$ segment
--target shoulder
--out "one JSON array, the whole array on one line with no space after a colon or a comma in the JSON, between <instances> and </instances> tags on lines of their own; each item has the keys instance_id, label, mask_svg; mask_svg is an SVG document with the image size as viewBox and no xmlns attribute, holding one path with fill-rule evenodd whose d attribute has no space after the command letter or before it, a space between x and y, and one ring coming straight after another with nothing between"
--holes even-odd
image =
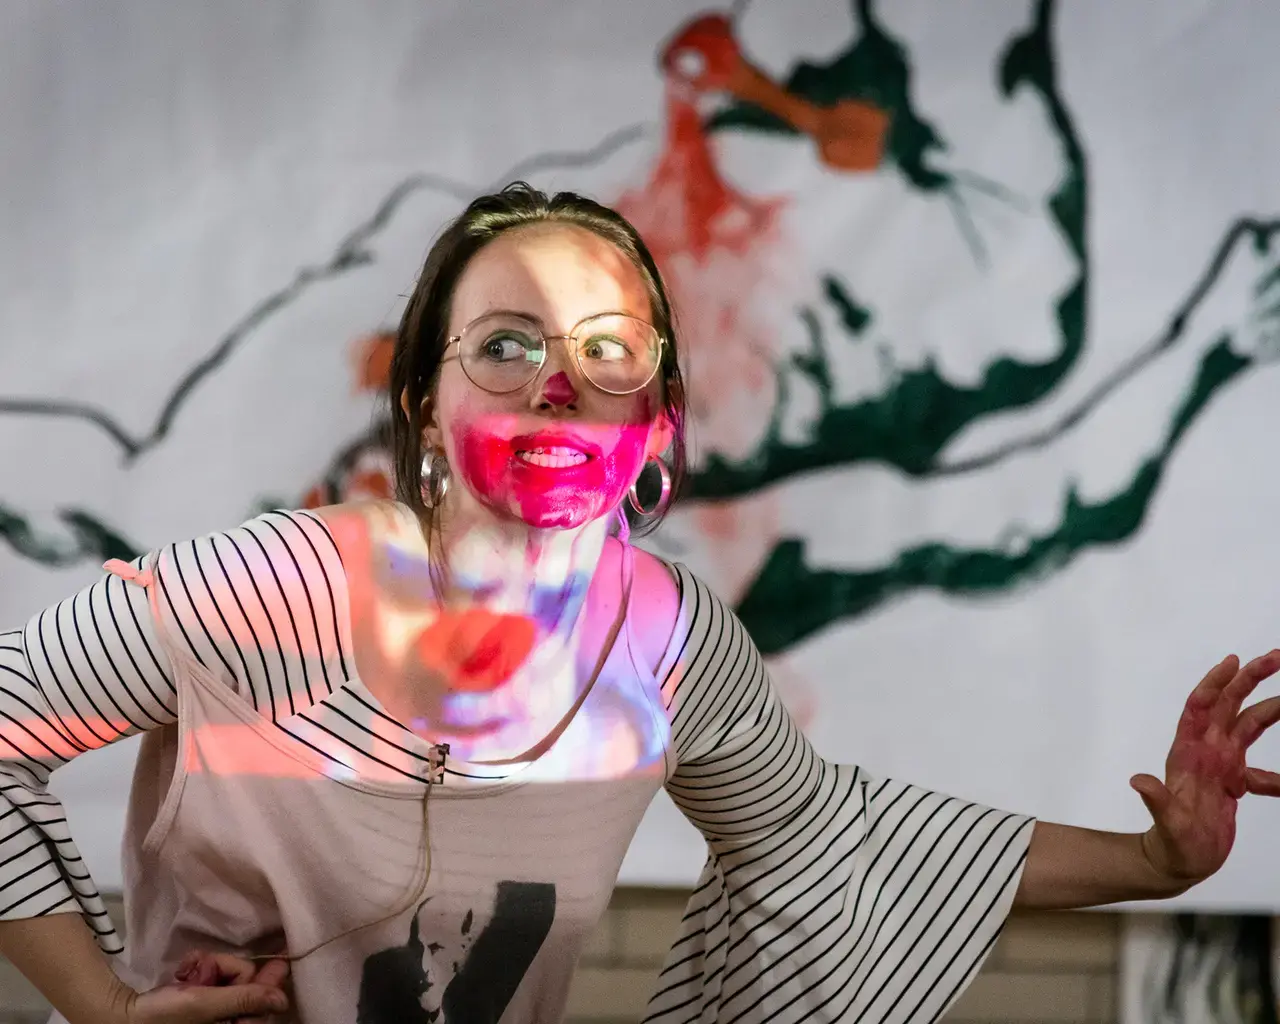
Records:
<instances>
[{"instance_id":1,"label":"shoulder","mask_svg":"<svg viewBox=\"0 0 1280 1024\"><path fill-rule=\"evenodd\" d=\"M236 527L168 545L155 552L150 560L158 598L151 607L157 623L203 667L221 676L258 708L293 713L298 702L330 691L347 672L348 588L343 559L325 520L310 510L268 510Z\"/></svg>"},{"instance_id":2,"label":"shoulder","mask_svg":"<svg viewBox=\"0 0 1280 1024\"><path fill-rule=\"evenodd\" d=\"M684 627L682 612L684 601L684 587L681 570L672 564L639 547L634 547L634 574L632 584L633 635L639 644L645 663L657 671L667 658L668 652Z\"/></svg>"},{"instance_id":3,"label":"shoulder","mask_svg":"<svg viewBox=\"0 0 1280 1024\"><path fill-rule=\"evenodd\" d=\"M327 522L312 510L277 510L267 511L234 527L163 546L151 556L156 578L170 602L197 603L200 597L219 603L241 596L245 590L260 592L265 588L290 600L296 594L302 596L319 586L332 590L343 578L343 559Z\"/></svg>"},{"instance_id":4,"label":"shoulder","mask_svg":"<svg viewBox=\"0 0 1280 1024\"><path fill-rule=\"evenodd\" d=\"M390 500L371 499L316 508L310 514L323 524L347 566L361 565L378 544L393 541L401 545L424 543L420 524L409 508Z\"/></svg>"},{"instance_id":5,"label":"shoulder","mask_svg":"<svg viewBox=\"0 0 1280 1024\"><path fill-rule=\"evenodd\" d=\"M661 669L662 676L675 671L680 678L722 677L728 664L741 668L757 662L756 657L724 659L725 651L743 652L754 647L750 636L731 605L720 597L709 585L682 563L670 563L636 548L635 587L642 599L638 601L637 636L651 664Z\"/></svg>"}]
</instances>

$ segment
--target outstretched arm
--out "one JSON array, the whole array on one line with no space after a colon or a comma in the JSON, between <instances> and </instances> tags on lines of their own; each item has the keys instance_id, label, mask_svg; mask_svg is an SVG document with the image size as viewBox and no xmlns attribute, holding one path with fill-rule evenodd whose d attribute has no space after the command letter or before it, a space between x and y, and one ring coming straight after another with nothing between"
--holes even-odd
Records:
<instances>
[{"instance_id":1,"label":"outstretched arm","mask_svg":"<svg viewBox=\"0 0 1280 1024\"><path fill-rule=\"evenodd\" d=\"M831 1020L934 1020L941 1016L968 983L994 944L1018 887L1033 823L1028 819L826 761L809 744L778 698L758 651L731 610L683 567L677 567L679 616L658 675L671 724L674 761L666 789L674 802L708 842L708 858L648 1009L649 1024L697 1019L713 1022ZM635 583L646 596L659 592L660 577L647 586L640 559Z\"/></svg>"},{"instance_id":2,"label":"outstretched arm","mask_svg":"<svg viewBox=\"0 0 1280 1024\"><path fill-rule=\"evenodd\" d=\"M1247 750L1280 716L1280 696L1270 697L1241 710L1244 702L1260 682L1280 670L1280 649L1241 666L1235 655L1227 658L1206 675L1187 700L1166 764L1164 782L1150 775L1137 775L1130 781L1152 814L1153 826L1145 833L1126 834L1103 832L1041 821L1035 826L1015 905L1045 909L1078 908L1125 901L1167 898L1181 893L1213 874L1225 861L1235 839L1236 803L1247 793L1280 797L1280 774L1247 766Z\"/></svg>"}]
</instances>

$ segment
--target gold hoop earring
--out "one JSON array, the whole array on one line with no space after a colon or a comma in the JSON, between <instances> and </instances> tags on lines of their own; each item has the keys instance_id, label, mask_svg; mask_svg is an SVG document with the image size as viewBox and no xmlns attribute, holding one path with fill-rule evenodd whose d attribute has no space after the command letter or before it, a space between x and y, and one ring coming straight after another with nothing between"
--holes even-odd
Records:
<instances>
[{"instance_id":1,"label":"gold hoop earring","mask_svg":"<svg viewBox=\"0 0 1280 1024\"><path fill-rule=\"evenodd\" d=\"M449 489L451 475L448 463L442 452L437 449L424 453L421 465L421 492L424 504L429 508L438 508L443 501Z\"/></svg>"},{"instance_id":2,"label":"gold hoop earring","mask_svg":"<svg viewBox=\"0 0 1280 1024\"><path fill-rule=\"evenodd\" d=\"M652 507L647 509L641 504L637 491L639 479L633 483L628 492L628 500L633 510L639 515L645 518L654 518L663 513L670 501L672 484L670 471L664 461L660 457L654 456L647 461L646 466L652 465L657 468L660 479L660 492L657 500Z\"/></svg>"}]
</instances>

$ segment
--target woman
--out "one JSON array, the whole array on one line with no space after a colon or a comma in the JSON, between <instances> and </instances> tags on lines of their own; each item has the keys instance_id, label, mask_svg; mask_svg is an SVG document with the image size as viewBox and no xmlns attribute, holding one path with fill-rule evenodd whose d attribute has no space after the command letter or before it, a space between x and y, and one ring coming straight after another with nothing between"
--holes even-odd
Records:
<instances>
[{"instance_id":1,"label":"woman","mask_svg":"<svg viewBox=\"0 0 1280 1024\"><path fill-rule=\"evenodd\" d=\"M648 803L662 785L708 841L708 860L650 1006L650 1020L934 1020L972 978L1012 906L1072 907L1177 894L1218 869L1232 845L1235 802L1247 791L1280 795L1280 776L1245 767L1244 751L1280 714L1280 697L1240 709L1258 682L1280 668L1280 651L1242 667L1231 657L1207 674L1189 700L1161 782L1148 775L1132 780L1154 817L1146 834L1119 835L1035 822L823 762L790 721L734 615L682 566L671 566L629 545L624 502L659 511L671 481L660 456L683 463L682 394L670 308L652 258L627 221L576 195L545 196L521 184L475 201L433 246L399 329L391 383L399 501L265 515L235 530L168 547L108 576L0 641L7 743L0 948L71 1022L204 1022L284 1011L284 961L291 963L293 1016L308 1023L559 1020L578 951L607 902L625 849ZM113 969L104 955L121 949L45 781L51 769L77 753L144 730L124 849L130 948ZM657 474L659 498L640 505L641 474Z\"/></svg>"}]
</instances>

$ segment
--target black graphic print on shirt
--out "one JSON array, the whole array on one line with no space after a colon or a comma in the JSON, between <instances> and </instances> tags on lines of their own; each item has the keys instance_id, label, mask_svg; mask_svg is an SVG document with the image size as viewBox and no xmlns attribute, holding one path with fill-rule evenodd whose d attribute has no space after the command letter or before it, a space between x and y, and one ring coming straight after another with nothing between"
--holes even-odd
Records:
<instances>
[{"instance_id":1,"label":"black graphic print on shirt","mask_svg":"<svg viewBox=\"0 0 1280 1024\"><path fill-rule=\"evenodd\" d=\"M477 936L472 937L474 914L468 910L459 926L463 945L458 959L450 963L434 963L435 972L428 971L428 951L433 958L445 948L440 943L425 944L420 935L420 911L413 916L407 944L378 951L364 961L359 994L357 1024L445 1024L452 1023L497 1024L547 936L555 916L556 889L553 883L498 882L492 916ZM442 983L439 973L451 973L441 993L431 991Z\"/></svg>"}]
</instances>

